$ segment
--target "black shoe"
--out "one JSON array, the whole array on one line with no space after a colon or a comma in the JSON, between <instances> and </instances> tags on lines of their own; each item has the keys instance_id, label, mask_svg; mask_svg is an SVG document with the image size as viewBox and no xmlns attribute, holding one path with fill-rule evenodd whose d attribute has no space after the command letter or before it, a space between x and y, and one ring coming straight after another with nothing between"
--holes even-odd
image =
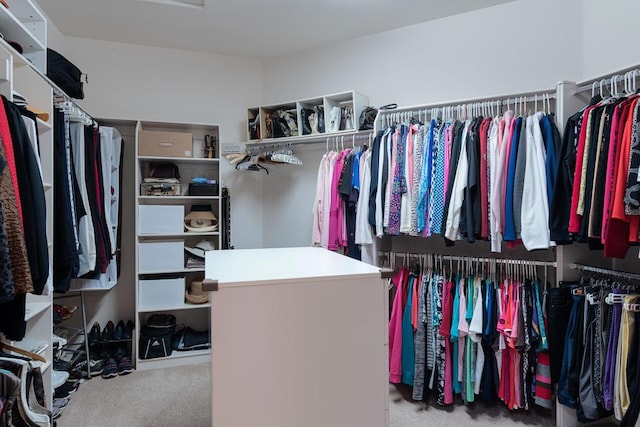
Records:
<instances>
[{"instance_id":1,"label":"black shoe","mask_svg":"<svg viewBox=\"0 0 640 427\"><path fill-rule=\"evenodd\" d=\"M100 340L101 336L101 328L99 323L95 322L92 327L88 335L88 339L89 345L93 345L97 344Z\"/></svg>"},{"instance_id":2,"label":"black shoe","mask_svg":"<svg viewBox=\"0 0 640 427\"><path fill-rule=\"evenodd\" d=\"M114 328L115 330L114 323L110 320L109 320L104 329L102 333L101 340L103 342L108 342L113 340L114 338Z\"/></svg>"},{"instance_id":3,"label":"black shoe","mask_svg":"<svg viewBox=\"0 0 640 427\"><path fill-rule=\"evenodd\" d=\"M124 339L125 331L125 325L123 320L120 320L114 330L113 337L114 340L120 340Z\"/></svg>"},{"instance_id":4,"label":"black shoe","mask_svg":"<svg viewBox=\"0 0 640 427\"><path fill-rule=\"evenodd\" d=\"M125 329L124 339L131 339L133 335L134 325L133 321L129 320L126 324Z\"/></svg>"},{"instance_id":5,"label":"black shoe","mask_svg":"<svg viewBox=\"0 0 640 427\"><path fill-rule=\"evenodd\" d=\"M78 387L78 383L76 382L67 381L62 385L55 389L54 398L65 398L76 391L77 391Z\"/></svg>"}]
</instances>

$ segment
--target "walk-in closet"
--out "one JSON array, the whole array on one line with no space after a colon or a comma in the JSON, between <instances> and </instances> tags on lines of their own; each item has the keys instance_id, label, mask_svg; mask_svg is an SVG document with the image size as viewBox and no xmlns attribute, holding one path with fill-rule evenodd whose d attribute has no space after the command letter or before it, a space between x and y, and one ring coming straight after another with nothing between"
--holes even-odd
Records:
<instances>
[{"instance_id":1,"label":"walk-in closet","mask_svg":"<svg viewBox=\"0 0 640 427\"><path fill-rule=\"evenodd\" d=\"M324 2L173 0L0 0L0 426L121 426L410 427L426 425L483 426L633 426L640 423L640 334L636 319L640 306L640 55L633 49L640 6L635 0L509 0Z\"/></svg>"}]
</instances>

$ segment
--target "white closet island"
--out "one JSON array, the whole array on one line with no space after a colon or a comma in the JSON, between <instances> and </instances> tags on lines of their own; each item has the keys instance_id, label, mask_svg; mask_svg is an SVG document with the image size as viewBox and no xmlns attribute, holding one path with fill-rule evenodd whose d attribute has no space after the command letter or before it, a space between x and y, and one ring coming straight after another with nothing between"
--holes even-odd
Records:
<instances>
[{"instance_id":1,"label":"white closet island","mask_svg":"<svg viewBox=\"0 0 640 427\"><path fill-rule=\"evenodd\" d=\"M213 427L298 427L355 426L382 427L388 425L388 291L378 268L320 248L297 248L232 250L214 251L206 253L206 278L213 282L205 283L205 290L219 289L210 293L212 333L212 423Z\"/></svg>"}]
</instances>

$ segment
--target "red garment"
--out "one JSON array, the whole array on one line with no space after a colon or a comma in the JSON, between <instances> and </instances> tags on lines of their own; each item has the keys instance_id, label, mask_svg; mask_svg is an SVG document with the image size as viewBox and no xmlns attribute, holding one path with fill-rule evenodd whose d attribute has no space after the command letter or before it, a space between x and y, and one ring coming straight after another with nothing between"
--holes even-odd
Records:
<instances>
[{"instance_id":1,"label":"red garment","mask_svg":"<svg viewBox=\"0 0 640 427\"><path fill-rule=\"evenodd\" d=\"M488 204L489 200L488 189L487 151L488 139L488 132L492 119L487 117L482 123L480 127L480 189L481 211L481 239L489 239L489 209Z\"/></svg>"},{"instance_id":2,"label":"red garment","mask_svg":"<svg viewBox=\"0 0 640 427\"><path fill-rule=\"evenodd\" d=\"M1 135L5 155L11 176L13 186L21 224L24 232L24 224L20 194L15 160L15 156L13 148L13 143L4 104L0 99L0 137Z\"/></svg>"},{"instance_id":3,"label":"red garment","mask_svg":"<svg viewBox=\"0 0 640 427\"><path fill-rule=\"evenodd\" d=\"M619 219L613 217L615 194L620 170L619 166L621 161L624 135L625 128L634 100L630 100L622 103L618 106L614 112L610 137L610 141L607 174L605 184L605 194L603 210L603 227L601 239L604 245L604 255L607 257L613 257L624 258L628 249L628 243L623 236L628 235L628 224L626 221Z\"/></svg>"},{"instance_id":4,"label":"red garment","mask_svg":"<svg viewBox=\"0 0 640 427\"><path fill-rule=\"evenodd\" d=\"M396 294L393 304L389 327L389 380L391 383L398 384L401 382L402 372L402 362L401 358L402 348L402 325L403 309L406 301L405 294L405 288L408 275L408 270L400 269L392 279L392 281L396 288Z\"/></svg>"},{"instance_id":5,"label":"red garment","mask_svg":"<svg viewBox=\"0 0 640 427\"><path fill-rule=\"evenodd\" d=\"M629 246L629 236L632 228L631 223L631 218L625 214L624 199L626 189L627 173L630 157L631 133L631 122L633 118L633 112L638 102L636 98L629 107L629 113L623 125L622 138L620 143L619 160L617 166L618 171L615 183L615 190L612 195L613 199L611 203L612 209L607 238L607 254L614 257L624 258Z\"/></svg>"}]
</instances>

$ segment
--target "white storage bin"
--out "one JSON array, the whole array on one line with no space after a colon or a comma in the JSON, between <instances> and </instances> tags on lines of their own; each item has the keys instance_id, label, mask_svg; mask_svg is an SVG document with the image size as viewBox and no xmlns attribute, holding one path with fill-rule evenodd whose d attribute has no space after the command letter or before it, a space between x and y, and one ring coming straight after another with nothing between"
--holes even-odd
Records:
<instances>
[{"instance_id":1,"label":"white storage bin","mask_svg":"<svg viewBox=\"0 0 640 427\"><path fill-rule=\"evenodd\" d=\"M185 278L179 278L177 279L145 280L139 280L139 301L139 307L144 309L153 308L167 308L179 306L184 304L185 294Z\"/></svg>"},{"instance_id":2,"label":"white storage bin","mask_svg":"<svg viewBox=\"0 0 640 427\"><path fill-rule=\"evenodd\" d=\"M168 272L184 270L184 240L173 240L175 241L151 242L139 243L138 272L142 274L147 273Z\"/></svg>"},{"instance_id":3,"label":"white storage bin","mask_svg":"<svg viewBox=\"0 0 640 427\"><path fill-rule=\"evenodd\" d=\"M139 224L139 234L178 234L184 232L184 207L180 205L176 206L166 205L140 205L138 218Z\"/></svg>"}]
</instances>

